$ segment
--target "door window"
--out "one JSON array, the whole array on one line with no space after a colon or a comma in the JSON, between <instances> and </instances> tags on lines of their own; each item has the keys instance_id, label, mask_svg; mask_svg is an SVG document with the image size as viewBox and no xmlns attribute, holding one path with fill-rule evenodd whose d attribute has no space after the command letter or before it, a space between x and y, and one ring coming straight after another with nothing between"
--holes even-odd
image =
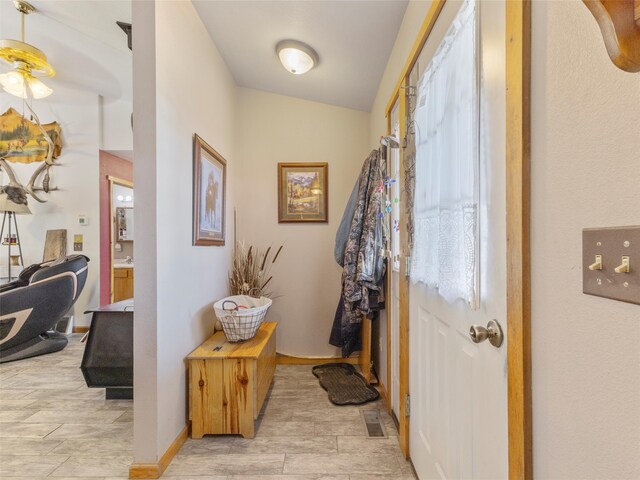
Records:
<instances>
[{"instance_id":1,"label":"door window","mask_svg":"<svg viewBox=\"0 0 640 480\"><path fill-rule=\"evenodd\" d=\"M414 240L411 276L413 282L422 282L435 289L450 303L461 297L474 309L478 304L478 214L479 116L475 1L466 1L418 83L416 111L414 115L416 158L416 181L414 211Z\"/></svg>"}]
</instances>

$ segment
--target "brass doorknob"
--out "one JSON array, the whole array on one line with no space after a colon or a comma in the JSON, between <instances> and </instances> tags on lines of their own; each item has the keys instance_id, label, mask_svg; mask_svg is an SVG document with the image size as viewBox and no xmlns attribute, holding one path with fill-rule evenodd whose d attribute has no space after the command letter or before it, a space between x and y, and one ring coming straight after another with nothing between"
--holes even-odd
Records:
<instances>
[{"instance_id":1,"label":"brass doorknob","mask_svg":"<svg viewBox=\"0 0 640 480\"><path fill-rule=\"evenodd\" d=\"M488 339L493 346L497 348L501 346L504 338L502 330L499 324L494 320L490 320L488 323L486 328L478 325L472 325L469 332L471 339L474 343L480 343Z\"/></svg>"}]
</instances>

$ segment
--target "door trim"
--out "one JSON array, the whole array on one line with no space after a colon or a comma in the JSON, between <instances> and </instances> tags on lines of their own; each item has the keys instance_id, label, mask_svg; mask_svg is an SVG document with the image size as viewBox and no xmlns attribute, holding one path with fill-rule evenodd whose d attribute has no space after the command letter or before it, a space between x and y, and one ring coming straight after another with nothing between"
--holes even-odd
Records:
<instances>
[{"instance_id":1,"label":"door trim","mask_svg":"<svg viewBox=\"0 0 640 480\"><path fill-rule=\"evenodd\" d=\"M533 453L531 383L531 347L530 326L531 316L530 251L530 126L531 0L506 0L506 158L507 234L507 300L508 428L508 450L509 478L528 480L533 479ZM409 283L405 273L406 264L403 258L400 264L399 294L400 300L399 315L400 371L399 442L404 455L409 459L409 419L406 415L404 397L409 394ZM400 134L403 139L406 131L407 96L399 94L409 83L409 76L429 36L446 0L435 0L428 11L396 85L387 104L385 113L388 120L396 100L400 101ZM401 257L408 256L407 228L400 228ZM406 227L405 204L401 197L401 226ZM404 162L404 149L401 149L400 162ZM401 168L401 185L404 181L404 168Z\"/></svg>"},{"instance_id":2,"label":"door trim","mask_svg":"<svg viewBox=\"0 0 640 480\"><path fill-rule=\"evenodd\" d=\"M392 290L393 260L391 244L391 239L388 245L388 254L387 258L385 291L388 295L386 303L385 313L386 323L386 383L385 396L388 415L392 414L393 393L392 376L392 348L392 311L393 299L390 294ZM387 156L386 173L390 178L394 174L390 162L391 156L388 152ZM386 117L386 134L390 136L392 128L390 110ZM388 232L392 232L392 221L389 220ZM396 103L394 102L391 107L392 110ZM382 386L382 381L379 385Z\"/></svg>"},{"instance_id":3,"label":"door trim","mask_svg":"<svg viewBox=\"0 0 640 480\"><path fill-rule=\"evenodd\" d=\"M509 477L513 479L533 479L533 466L531 375L531 337L530 332L531 312L530 257L530 102L531 56L531 0L506 1L506 126L507 266L508 412L509 466Z\"/></svg>"}]
</instances>

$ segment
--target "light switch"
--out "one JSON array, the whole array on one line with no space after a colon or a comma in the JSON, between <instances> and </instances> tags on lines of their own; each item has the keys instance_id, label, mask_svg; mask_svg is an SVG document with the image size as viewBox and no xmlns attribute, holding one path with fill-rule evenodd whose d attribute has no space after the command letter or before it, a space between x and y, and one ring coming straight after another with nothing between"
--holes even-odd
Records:
<instances>
[{"instance_id":1,"label":"light switch","mask_svg":"<svg viewBox=\"0 0 640 480\"><path fill-rule=\"evenodd\" d=\"M640 226L633 226L629 227L595 228L583 230L583 293L631 303L640 304L640 268Z\"/></svg>"},{"instance_id":2,"label":"light switch","mask_svg":"<svg viewBox=\"0 0 640 480\"><path fill-rule=\"evenodd\" d=\"M623 256L621 261L623 262L613 270L617 273L630 273L630 257L628 256Z\"/></svg>"},{"instance_id":3,"label":"light switch","mask_svg":"<svg viewBox=\"0 0 640 480\"><path fill-rule=\"evenodd\" d=\"M595 255L595 262L592 264L588 266L589 270L602 270L602 255Z\"/></svg>"}]
</instances>

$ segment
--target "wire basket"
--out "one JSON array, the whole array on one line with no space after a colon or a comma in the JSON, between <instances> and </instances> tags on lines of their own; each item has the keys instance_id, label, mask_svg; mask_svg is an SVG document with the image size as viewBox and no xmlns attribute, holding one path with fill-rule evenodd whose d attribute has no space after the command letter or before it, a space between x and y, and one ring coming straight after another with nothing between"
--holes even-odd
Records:
<instances>
[{"instance_id":1,"label":"wire basket","mask_svg":"<svg viewBox=\"0 0 640 480\"><path fill-rule=\"evenodd\" d=\"M221 323L228 342L239 342L251 339L255 336L268 310L272 304L272 300L266 297L255 298L245 295L237 295L226 297L213 304L216 316Z\"/></svg>"}]
</instances>

